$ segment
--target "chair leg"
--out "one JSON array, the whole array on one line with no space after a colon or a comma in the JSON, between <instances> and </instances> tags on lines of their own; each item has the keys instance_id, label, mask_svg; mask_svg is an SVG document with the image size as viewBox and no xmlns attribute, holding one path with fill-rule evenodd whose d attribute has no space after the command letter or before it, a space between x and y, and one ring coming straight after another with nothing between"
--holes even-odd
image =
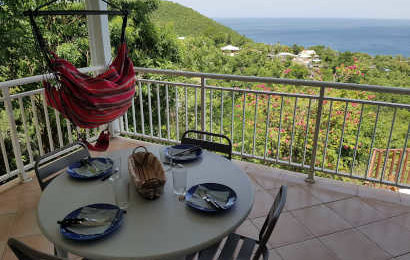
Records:
<instances>
[{"instance_id":1,"label":"chair leg","mask_svg":"<svg viewBox=\"0 0 410 260\"><path fill-rule=\"evenodd\" d=\"M55 245L54 246L54 254L59 257L62 258L68 258L68 252L65 250Z\"/></svg>"}]
</instances>

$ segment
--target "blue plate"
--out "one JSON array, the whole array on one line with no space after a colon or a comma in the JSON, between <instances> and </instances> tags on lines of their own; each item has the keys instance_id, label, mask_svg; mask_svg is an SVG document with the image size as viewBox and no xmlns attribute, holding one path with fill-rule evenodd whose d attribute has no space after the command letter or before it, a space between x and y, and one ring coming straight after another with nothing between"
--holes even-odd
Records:
<instances>
[{"instance_id":1,"label":"blue plate","mask_svg":"<svg viewBox=\"0 0 410 260\"><path fill-rule=\"evenodd\" d=\"M174 157L173 156L173 161L177 163L185 163L194 161L202 157L202 149L199 149L194 153L187 156L183 156L179 157L180 156ZM171 158L170 154L170 150L174 150L173 151L177 150L181 150L181 151L189 149L194 147L196 146L188 144L184 144L182 145L178 145L167 147L164 148L164 152L165 156L169 159Z\"/></svg>"},{"instance_id":2,"label":"blue plate","mask_svg":"<svg viewBox=\"0 0 410 260\"><path fill-rule=\"evenodd\" d=\"M233 190L229 187L225 185L217 183L203 183L191 187L186 193L185 198L186 204L190 207L203 212L208 212L213 213L220 212L224 212L232 208L237 200L237 196L234 190ZM193 201L193 196L197 196L195 193L199 186L205 187L207 189L212 191L221 192L228 192L228 194L226 202L222 204L223 208L224 209L217 209L211 206L206 206L205 208L203 205L196 203L194 199Z\"/></svg>"},{"instance_id":3,"label":"blue plate","mask_svg":"<svg viewBox=\"0 0 410 260\"><path fill-rule=\"evenodd\" d=\"M98 174L89 176L83 175L78 174L74 169L79 168L82 166L82 162L81 161L73 163L68 167L67 172L71 177L78 179L92 179L101 178L112 172L113 168L113 162L110 158L96 157L95 158L91 158L90 157L89 162L94 160L99 161L103 163L107 163L111 164L111 167L110 167L106 170Z\"/></svg>"},{"instance_id":4,"label":"blue plate","mask_svg":"<svg viewBox=\"0 0 410 260\"><path fill-rule=\"evenodd\" d=\"M121 225L123 221L123 217L124 211L120 209L116 206L111 204L106 204L102 203L100 204L93 204L82 207L75 210L67 215L63 220L69 219L73 219L77 217L81 210L85 207L91 207L99 209L116 209L118 210L114 219L111 224L103 233L95 234L78 234L64 227L60 226L60 231L63 236L68 239L75 240L83 241L90 240L96 240L107 236L116 231Z\"/></svg>"}]
</instances>

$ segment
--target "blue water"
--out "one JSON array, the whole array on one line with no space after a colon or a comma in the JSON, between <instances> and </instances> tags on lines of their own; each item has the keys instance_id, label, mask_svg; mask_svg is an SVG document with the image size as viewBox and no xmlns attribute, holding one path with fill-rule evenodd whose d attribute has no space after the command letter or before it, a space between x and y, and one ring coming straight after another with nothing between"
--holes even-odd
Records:
<instances>
[{"instance_id":1,"label":"blue water","mask_svg":"<svg viewBox=\"0 0 410 260\"><path fill-rule=\"evenodd\" d=\"M213 18L217 21L235 30L241 34L256 41L271 44L279 43L287 45L297 44L307 47L315 45L323 45L342 52L346 51L367 53L373 55L402 55L410 58L410 20L387 20L365 19L339 19L323 18L319 19L313 18Z\"/></svg>"}]
</instances>

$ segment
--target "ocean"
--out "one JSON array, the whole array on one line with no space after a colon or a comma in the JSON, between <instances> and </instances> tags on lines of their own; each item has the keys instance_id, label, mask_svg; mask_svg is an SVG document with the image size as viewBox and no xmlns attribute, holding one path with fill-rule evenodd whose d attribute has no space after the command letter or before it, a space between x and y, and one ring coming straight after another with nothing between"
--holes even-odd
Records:
<instances>
[{"instance_id":1,"label":"ocean","mask_svg":"<svg viewBox=\"0 0 410 260\"><path fill-rule=\"evenodd\" d=\"M307 47L315 45L323 45L342 52L346 51L367 53L371 55L402 55L406 57L410 57L410 20L359 19L305 18L212 18L218 22L257 42L269 44L280 43L286 45L291 45L295 44Z\"/></svg>"}]
</instances>

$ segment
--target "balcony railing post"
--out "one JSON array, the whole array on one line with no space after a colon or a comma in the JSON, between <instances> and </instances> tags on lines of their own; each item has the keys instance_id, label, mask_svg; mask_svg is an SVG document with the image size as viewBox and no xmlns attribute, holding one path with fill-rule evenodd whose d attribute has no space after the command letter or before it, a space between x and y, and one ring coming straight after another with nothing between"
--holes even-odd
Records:
<instances>
[{"instance_id":1,"label":"balcony railing post","mask_svg":"<svg viewBox=\"0 0 410 260\"><path fill-rule=\"evenodd\" d=\"M9 88L5 87L2 91L3 96L5 108L8 116L9 126L10 126L11 138L13 149L14 154L16 162L17 169L23 182L28 182L32 180L27 174L24 169L24 164L22 160L22 157L20 144L17 133L17 128L14 116L9 90ZM25 111L21 111L22 114Z\"/></svg>"},{"instance_id":2,"label":"balcony railing post","mask_svg":"<svg viewBox=\"0 0 410 260\"><path fill-rule=\"evenodd\" d=\"M405 139L403 148L400 156L398 168L396 169L397 173L395 183L398 184L402 175L404 175L405 171L406 171L405 167L403 167L404 158L406 157L406 161L407 161L409 150L407 147L407 145L410 133L410 121L408 124L407 131Z\"/></svg>"},{"instance_id":3,"label":"balcony railing post","mask_svg":"<svg viewBox=\"0 0 410 260\"><path fill-rule=\"evenodd\" d=\"M322 115L323 105L325 91L325 87L322 86L320 89L320 95L318 101L318 106L317 111L315 128L313 142L313 146L311 162L309 171L308 176L305 180L305 181L309 183L313 183L315 182L314 178L315 172L315 167L318 144L318 143L320 128L321 119Z\"/></svg>"},{"instance_id":4,"label":"balcony railing post","mask_svg":"<svg viewBox=\"0 0 410 260\"><path fill-rule=\"evenodd\" d=\"M202 131L206 131L206 118L205 120L206 114L206 91L205 93L206 79L203 77L201 77L201 129Z\"/></svg>"}]
</instances>

